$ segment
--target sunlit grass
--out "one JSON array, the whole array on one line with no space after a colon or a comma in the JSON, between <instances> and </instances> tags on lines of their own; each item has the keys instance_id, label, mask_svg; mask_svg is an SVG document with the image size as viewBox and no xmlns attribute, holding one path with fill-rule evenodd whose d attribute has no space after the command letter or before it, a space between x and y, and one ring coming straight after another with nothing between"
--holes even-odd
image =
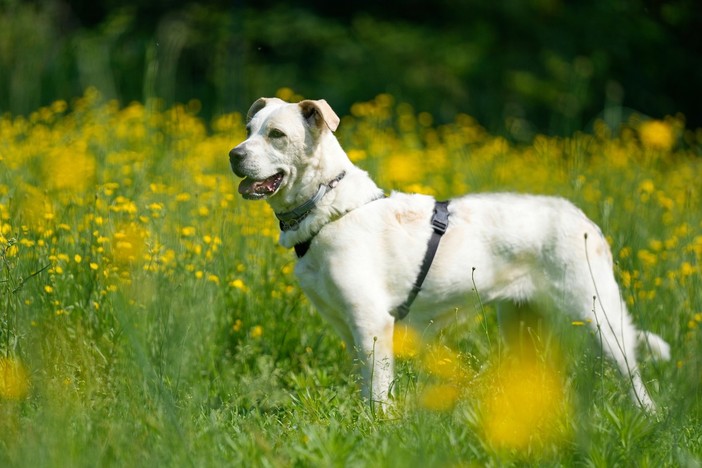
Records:
<instances>
[{"instance_id":1,"label":"sunlit grass","mask_svg":"<svg viewBox=\"0 0 702 468\"><path fill-rule=\"evenodd\" d=\"M245 135L241 114L227 114L206 123L197 117L197 102L165 109L157 102L117 105L91 91L74 103L58 102L27 117L6 115L0 118L0 465L34 466L155 464L344 465L448 465L529 462L672 465L693 463L702 457L700 422L702 311L701 284L702 230L700 133L685 128L681 117L652 120L634 119L616 132L597 121L591 130L564 139L538 135L530 145L517 145L486 132L470 116L460 115L453 124L436 126L431 117L383 95L370 102L356 104L343 119L338 136L354 161L370 172L384 188L425 192L444 199L467 192L504 190L562 195L572 200L601 225L613 249L618 279L637 325L662 335L674 347L671 364L649 364L642 349L644 376L662 411L647 417L632 405L625 382L601 357L594 338L582 323L568 322L560 344L564 356L536 355L520 360L502 348L491 308L444 333L399 327L395 334L397 411L380 418L359 399L353 363L339 338L323 323L299 291L291 274L295 256L276 245L278 228L267 204L241 201L225 155ZM574 352L562 344L584 341Z\"/></svg>"}]
</instances>

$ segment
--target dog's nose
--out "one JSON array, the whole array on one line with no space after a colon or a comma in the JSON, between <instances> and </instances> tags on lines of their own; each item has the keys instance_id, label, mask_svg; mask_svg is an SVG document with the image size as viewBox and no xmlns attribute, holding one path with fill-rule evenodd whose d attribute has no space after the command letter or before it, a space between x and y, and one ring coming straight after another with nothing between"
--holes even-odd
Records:
<instances>
[{"instance_id":1,"label":"dog's nose","mask_svg":"<svg viewBox=\"0 0 702 468\"><path fill-rule=\"evenodd\" d=\"M237 162L245 157L245 152L241 146L238 146L234 148L229 152L229 157L230 163L234 163Z\"/></svg>"}]
</instances>

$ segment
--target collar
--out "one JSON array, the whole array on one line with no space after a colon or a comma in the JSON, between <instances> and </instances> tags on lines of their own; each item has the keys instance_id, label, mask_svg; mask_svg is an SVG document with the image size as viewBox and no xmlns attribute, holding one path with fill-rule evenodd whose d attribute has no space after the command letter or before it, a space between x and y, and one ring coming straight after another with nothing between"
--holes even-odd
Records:
<instances>
[{"instance_id":1,"label":"collar","mask_svg":"<svg viewBox=\"0 0 702 468\"><path fill-rule=\"evenodd\" d=\"M289 211L281 213L275 213L280 223L280 229L283 231L296 230L300 224L314 209L319 201L330 191L331 191L347 173L343 171L328 183L320 185L318 190L312 197L302 204L295 208Z\"/></svg>"}]
</instances>

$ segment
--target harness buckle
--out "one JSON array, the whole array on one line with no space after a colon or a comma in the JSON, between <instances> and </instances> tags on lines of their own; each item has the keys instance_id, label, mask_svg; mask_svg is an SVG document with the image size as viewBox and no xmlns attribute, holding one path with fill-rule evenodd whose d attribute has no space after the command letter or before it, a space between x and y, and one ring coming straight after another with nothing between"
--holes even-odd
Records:
<instances>
[{"instance_id":1,"label":"harness buckle","mask_svg":"<svg viewBox=\"0 0 702 468\"><path fill-rule=\"evenodd\" d=\"M449 224L449 214L447 208L448 202L437 202L434 211L431 221L432 226L437 234L442 235L446 232ZM438 205L444 205L440 207Z\"/></svg>"}]
</instances>

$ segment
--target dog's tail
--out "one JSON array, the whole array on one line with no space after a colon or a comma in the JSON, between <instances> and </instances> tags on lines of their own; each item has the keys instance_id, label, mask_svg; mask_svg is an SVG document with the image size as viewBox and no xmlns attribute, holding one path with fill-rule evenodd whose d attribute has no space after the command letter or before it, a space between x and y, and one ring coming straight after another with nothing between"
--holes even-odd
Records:
<instances>
[{"instance_id":1,"label":"dog's tail","mask_svg":"<svg viewBox=\"0 0 702 468\"><path fill-rule=\"evenodd\" d=\"M637 337L640 342L644 344L645 348L649 350L653 358L657 360L670 360L670 345L658 335L651 332L643 331L638 331L638 335Z\"/></svg>"}]
</instances>

